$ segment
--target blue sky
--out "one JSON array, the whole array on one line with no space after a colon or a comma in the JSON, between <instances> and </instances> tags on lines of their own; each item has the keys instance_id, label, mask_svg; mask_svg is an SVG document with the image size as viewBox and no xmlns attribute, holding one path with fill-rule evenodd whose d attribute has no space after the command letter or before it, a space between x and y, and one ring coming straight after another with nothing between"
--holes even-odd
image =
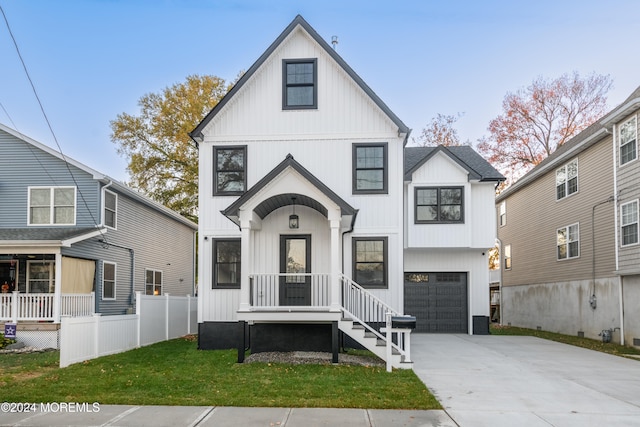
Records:
<instances>
[{"instance_id":1,"label":"blue sky","mask_svg":"<svg viewBox=\"0 0 640 427\"><path fill-rule=\"evenodd\" d=\"M503 0L418 0L414 1L336 0L82 0L0 0L7 18L63 153L101 172L126 182L126 160L118 155L110 137L109 123L120 113L138 114L137 100L146 93L157 92L194 74L212 74L232 81L240 71L247 69L299 13L328 41L338 35L337 52L411 129L416 137L435 115L465 113L456 123L461 139L475 141L487 133L488 122L499 114L505 93L525 87L538 76L553 78L569 72L609 74L615 82L608 101L609 109L622 102L640 83L640 58L637 48L640 2L636 0ZM3 19L0 23L0 104L0 122L54 148L55 144L26 77Z\"/></svg>"}]
</instances>

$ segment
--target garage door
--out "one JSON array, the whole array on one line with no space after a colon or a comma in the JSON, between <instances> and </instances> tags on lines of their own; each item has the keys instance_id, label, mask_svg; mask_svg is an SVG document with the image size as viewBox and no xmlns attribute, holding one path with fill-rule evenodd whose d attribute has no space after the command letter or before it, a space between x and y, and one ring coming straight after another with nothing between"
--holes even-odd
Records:
<instances>
[{"instance_id":1,"label":"garage door","mask_svg":"<svg viewBox=\"0 0 640 427\"><path fill-rule=\"evenodd\" d=\"M417 321L415 332L446 333L468 333L467 296L467 273L405 273L404 298L404 313L415 316Z\"/></svg>"}]
</instances>

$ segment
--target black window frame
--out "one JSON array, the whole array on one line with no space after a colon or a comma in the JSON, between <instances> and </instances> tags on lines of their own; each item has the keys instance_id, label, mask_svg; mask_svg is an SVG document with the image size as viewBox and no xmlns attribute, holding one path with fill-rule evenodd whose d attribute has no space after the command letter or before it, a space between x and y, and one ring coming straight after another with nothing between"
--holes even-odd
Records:
<instances>
[{"instance_id":1,"label":"black window frame","mask_svg":"<svg viewBox=\"0 0 640 427\"><path fill-rule=\"evenodd\" d=\"M318 108L317 89L318 85L317 68L317 58L306 58L302 59L282 59L282 110L293 110L316 109ZM311 83L307 82L301 83L290 83L288 80L288 66L295 64L311 64L313 68L313 80ZM311 104L305 104L301 105L295 104L289 104L288 89L295 87L312 87L313 100Z\"/></svg>"},{"instance_id":2,"label":"black window frame","mask_svg":"<svg viewBox=\"0 0 640 427\"><path fill-rule=\"evenodd\" d=\"M213 240L212 263L212 278L211 289L240 289L241 285L242 264L241 263L241 238L221 238ZM218 262L218 249L220 243L236 243L238 246L238 250L239 258L237 262L228 262L222 263ZM237 282L221 283L218 282L218 264L231 265L237 265Z\"/></svg>"},{"instance_id":3,"label":"black window frame","mask_svg":"<svg viewBox=\"0 0 640 427\"><path fill-rule=\"evenodd\" d=\"M464 224L465 220L465 208L464 210L465 200L464 195L465 191L464 186L420 186L414 188L414 224ZM441 203L441 190L460 190L460 220L441 220L441 206L456 206L454 205L445 205ZM438 216L437 219L431 220L424 220L418 219L418 208L421 206L435 206L433 205L422 205L418 203L418 192L422 190L436 190L437 194L437 202L436 207Z\"/></svg>"},{"instance_id":4,"label":"black window frame","mask_svg":"<svg viewBox=\"0 0 640 427\"><path fill-rule=\"evenodd\" d=\"M352 190L353 194L388 194L388 143L355 143L352 147ZM383 167L358 167L358 150L368 148L382 148L383 152ZM358 171L365 171L367 170L382 170L383 175L382 182L382 188L376 189L367 189L369 188L362 189L358 188Z\"/></svg>"},{"instance_id":5,"label":"black window frame","mask_svg":"<svg viewBox=\"0 0 640 427\"><path fill-rule=\"evenodd\" d=\"M239 145L235 146L213 146L213 196L232 196L244 194L247 190L247 145ZM239 191L225 191L219 189L219 182L218 178L220 173L241 172L236 169L218 169L218 156L220 151L229 151L232 150L241 150L243 155L242 178L243 189Z\"/></svg>"},{"instance_id":6,"label":"black window frame","mask_svg":"<svg viewBox=\"0 0 640 427\"><path fill-rule=\"evenodd\" d=\"M361 286L365 288L374 289L389 289L389 282L388 278L389 270L388 264L389 260L388 253L388 237L384 236L380 237L352 237L352 260L353 280ZM371 241L377 242L380 241L383 243L383 259L382 263L383 271L383 278L384 282L380 284L376 282L366 282L359 279L358 268L358 264L373 263L375 262L367 261L358 262L358 253L357 248L359 242L369 242Z\"/></svg>"}]
</instances>

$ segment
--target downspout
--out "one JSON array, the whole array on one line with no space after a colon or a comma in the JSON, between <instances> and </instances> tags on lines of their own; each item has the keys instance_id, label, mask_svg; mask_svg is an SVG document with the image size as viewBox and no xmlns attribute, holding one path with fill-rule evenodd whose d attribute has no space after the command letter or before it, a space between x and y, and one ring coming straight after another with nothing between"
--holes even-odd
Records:
<instances>
[{"instance_id":1,"label":"downspout","mask_svg":"<svg viewBox=\"0 0 640 427\"><path fill-rule=\"evenodd\" d=\"M615 262L615 270L618 275L619 301L620 331L620 344L624 346L624 310L623 287L623 279L619 272L619 246L618 223L618 198L617 175L617 139L616 124L613 124L612 131L613 173L614 197L614 240Z\"/></svg>"}]
</instances>

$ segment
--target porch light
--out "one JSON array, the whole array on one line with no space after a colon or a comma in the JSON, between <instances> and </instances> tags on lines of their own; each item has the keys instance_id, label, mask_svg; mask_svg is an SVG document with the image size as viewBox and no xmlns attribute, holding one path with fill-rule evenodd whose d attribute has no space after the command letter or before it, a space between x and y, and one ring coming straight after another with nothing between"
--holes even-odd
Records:
<instances>
[{"instance_id":1,"label":"porch light","mask_svg":"<svg viewBox=\"0 0 640 427\"><path fill-rule=\"evenodd\" d=\"M292 229L298 229L299 227L299 218L295 213L295 203L296 197L292 197L293 207L293 212L289 217L289 228Z\"/></svg>"}]
</instances>

